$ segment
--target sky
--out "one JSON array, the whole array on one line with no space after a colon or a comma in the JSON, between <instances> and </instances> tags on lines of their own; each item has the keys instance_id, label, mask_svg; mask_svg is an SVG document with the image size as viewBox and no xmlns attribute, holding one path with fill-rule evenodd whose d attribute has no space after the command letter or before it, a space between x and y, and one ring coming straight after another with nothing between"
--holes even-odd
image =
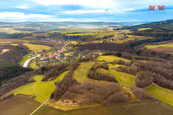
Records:
<instances>
[{"instance_id":1,"label":"sky","mask_svg":"<svg viewBox=\"0 0 173 115\"><path fill-rule=\"evenodd\" d=\"M151 22L164 20L173 19L173 1L171 0L0 0L0 21L3 22L25 22L29 21L34 22L62 22L66 21L85 22L144 22L146 21ZM165 12L157 11L149 11L149 5L165 5Z\"/></svg>"}]
</instances>

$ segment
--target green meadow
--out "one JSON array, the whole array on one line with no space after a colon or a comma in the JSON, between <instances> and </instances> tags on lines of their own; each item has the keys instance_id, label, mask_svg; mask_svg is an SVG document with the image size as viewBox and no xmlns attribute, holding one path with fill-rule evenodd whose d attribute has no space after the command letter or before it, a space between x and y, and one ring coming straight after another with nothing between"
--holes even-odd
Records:
<instances>
[{"instance_id":1,"label":"green meadow","mask_svg":"<svg viewBox=\"0 0 173 115\"><path fill-rule=\"evenodd\" d=\"M151 94L156 98L161 101L172 106L173 106L173 90L168 89L161 87L156 84L153 83L153 84L146 88L146 91Z\"/></svg>"},{"instance_id":2,"label":"green meadow","mask_svg":"<svg viewBox=\"0 0 173 115\"><path fill-rule=\"evenodd\" d=\"M79 82L83 83L85 81L89 81L90 80L87 76L87 74L90 68L93 66L94 62L82 62L82 64L81 62L79 66L73 73L73 78L74 78Z\"/></svg>"},{"instance_id":3,"label":"green meadow","mask_svg":"<svg viewBox=\"0 0 173 115\"><path fill-rule=\"evenodd\" d=\"M111 55L107 56L101 56L96 59L99 61L104 61L108 62L119 61L120 60L129 62L130 60L123 58Z\"/></svg>"},{"instance_id":4,"label":"green meadow","mask_svg":"<svg viewBox=\"0 0 173 115\"><path fill-rule=\"evenodd\" d=\"M35 82L30 83L20 87L14 90L14 95L21 94L23 94L35 96L35 99L33 99L39 102L42 103L50 97L56 86L55 85L53 81L42 81L42 80L44 76L42 75L37 75L33 77L33 80L35 80Z\"/></svg>"},{"instance_id":5,"label":"green meadow","mask_svg":"<svg viewBox=\"0 0 173 115\"><path fill-rule=\"evenodd\" d=\"M160 47L173 47L173 43L171 44L166 44L154 45L146 45L145 47L148 49L152 49Z\"/></svg>"}]
</instances>

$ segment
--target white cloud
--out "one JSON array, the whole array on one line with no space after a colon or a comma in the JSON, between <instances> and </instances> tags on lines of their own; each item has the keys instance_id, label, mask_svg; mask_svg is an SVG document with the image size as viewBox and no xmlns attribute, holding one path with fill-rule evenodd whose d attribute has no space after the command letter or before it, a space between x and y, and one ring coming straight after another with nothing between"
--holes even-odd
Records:
<instances>
[{"instance_id":1,"label":"white cloud","mask_svg":"<svg viewBox=\"0 0 173 115\"><path fill-rule=\"evenodd\" d=\"M91 13L95 14L93 13L98 14L115 14L124 13L129 11L133 11L137 9L133 8L126 8L124 9L119 9L107 10L101 9L91 10L87 10L83 9L79 10L68 11L60 12L63 14L76 14L74 15L83 14L93 14Z\"/></svg>"},{"instance_id":2,"label":"white cloud","mask_svg":"<svg viewBox=\"0 0 173 115\"><path fill-rule=\"evenodd\" d=\"M26 5L18 5L20 6L16 6L16 8L23 9L27 9L29 7Z\"/></svg>"},{"instance_id":3,"label":"white cloud","mask_svg":"<svg viewBox=\"0 0 173 115\"><path fill-rule=\"evenodd\" d=\"M169 5L173 6L173 4L172 0L139 0L32 0L42 5L75 5L79 5L84 7L84 9L89 9L87 10L81 10L77 12L78 11L71 11L72 14L76 13L80 14L85 13L98 13L98 12L102 13L106 13L110 11L117 12L115 13L119 12L121 13L134 10L139 10L144 8L148 8L149 5ZM110 10L108 11L103 11L105 10ZM65 13L70 13L69 11Z\"/></svg>"},{"instance_id":4,"label":"white cloud","mask_svg":"<svg viewBox=\"0 0 173 115\"><path fill-rule=\"evenodd\" d=\"M92 19L88 19L84 18L80 19L68 18L58 18L54 16L50 15L38 14L27 14L19 12L2 12L4 13L0 13L0 20L6 22L24 22L28 21L39 22L56 22L69 21L84 22L89 22L98 21L100 20Z\"/></svg>"},{"instance_id":5,"label":"white cloud","mask_svg":"<svg viewBox=\"0 0 173 115\"><path fill-rule=\"evenodd\" d=\"M112 0L33 0L36 2L43 5L78 5L90 8L107 8L116 7L118 4L117 3L115 4L116 3Z\"/></svg>"},{"instance_id":6,"label":"white cloud","mask_svg":"<svg viewBox=\"0 0 173 115\"><path fill-rule=\"evenodd\" d=\"M18 21L30 21L39 19L43 20L48 19L53 17L49 15L37 14L27 14L19 12L2 12L4 13L0 13L0 20L4 20L15 21L13 22Z\"/></svg>"},{"instance_id":7,"label":"white cloud","mask_svg":"<svg viewBox=\"0 0 173 115\"><path fill-rule=\"evenodd\" d=\"M66 11L65 11L61 13L70 14L81 14L94 13L111 13L111 11L101 10L103 9L99 10L80 10Z\"/></svg>"}]
</instances>

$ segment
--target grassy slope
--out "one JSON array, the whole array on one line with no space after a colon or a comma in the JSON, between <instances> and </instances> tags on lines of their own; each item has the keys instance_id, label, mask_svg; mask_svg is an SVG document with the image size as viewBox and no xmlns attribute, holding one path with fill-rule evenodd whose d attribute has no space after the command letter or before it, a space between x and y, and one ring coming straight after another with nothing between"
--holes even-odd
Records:
<instances>
[{"instance_id":1,"label":"grassy slope","mask_svg":"<svg viewBox=\"0 0 173 115\"><path fill-rule=\"evenodd\" d=\"M36 64L36 59L33 59L30 64L30 67L34 69L38 69L39 68Z\"/></svg>"},{"instance_id":2,"label":"grassy slope","mask_svg":"<svg viewBox=\"0 0 173 115\"><path fill-rule=\"evenodd\" d=\"M14 89L14 93L15 95L20 94L32 95L36 96L35 100L41 103L43 103L46 99L50 97L51 94L55 88L55 84L51 81L41 81L43 77L43 75L36 75L38 76L34 76L33 79L37 82L30 83L20 87L15 90Z\"/></svg>"},{"instance_id":3,"label":"grassy slope","mask_svg":"<svg viewBox=\"0 0 173 115\"><path fill-rule=\"evenodd\" d=\"M69 71L66 71L62 73L54 80L55 83L60 82L63 78L68 72Z\"/></svg>"},{"instance_id":4,"label":"grassy slope","mask_svg":"<svg viewBox=\"0 0 173 115\"><path fill-rule=\"evenodd\" d=\"M38 45L26 43L23 44L25 45L31 50L35 52L41 52L43 50L47 50L51 49L51 47L44 45Z\"/></svg>"},{"instance_id":5,"label":"grassy slope","mask_svg":"<svg viewBox=\"0 0 173 115\"><path fill-rule=\"evenodd\" d=\"M108 70L102 69L101 68L97 70L98 72L108 74L116 78L118 82L121 86L125 86L128 87L132 86L135 78L136 77L130 74L125 73L116 71L112 69Z\"/></svg>"},{"instance_id":6,"label":"grassy slope","mask_svg":"<svg viewBox=\"0 0 173 115\"><path fill-rule=\"evenodd\" d=\"M146 45L145 47L148 49L153 49L159 47L173 47L173 43L171 44L166 44L154 45Z\"/></svg>"},{"instance_id":7,"label":"grassy slope","mask_svg":"<svg viewBox=\"0 0 173 115\"><path fill-rule=\"evenodd\" d=\"M39 67L35 64L37 63L33 62L30 64L30 67L34 69L38 69Z\"/></svg>"},{"instance_id":8,"label":"grassy slope","mask_svg":"<svg viewBox=\"0 0 173 115\"><path fill-rule=\"evenodd\" d=\"M156 84L152 83L154 84L150 85L147 89L146 87L146 91L150 93L159 100L172 106L173 106L173 90L168 89L164 88L161 87Z\"/></svg>"},{"instance_id":9,"label":"grassy slope","mask_svg":"<svg viewBox=\"0 0 173 115\"><path fill-rule=\"evenodd\" d=\"M152 28L139 28L138 31L141 31L150 29Z\"/></svg>"},{"instance_id":10,"label":"grassy slope","mask_svg":"<svg viewBox=\"0 0 173 115\"><path fill-rule=\"evenodd\" d=\"M15 44L13 43L9 45L15 46L18 46L20 44Z\"/></svg>"},{"instance_id":11,"label":"grassy slope","mask_svg":"<svg viewBox=\"0 0 173 115\"><path fill-rule=\"evenodd\" d=\"M90 80L91 79L87 78L86 74L87 76L87 73L94 63L95 62L82 62L78 68L74 71L73 76L78 82L82 82Z\"/></svg>"},{"instance_id":12,"label":"grassy slope","mask_svg":"<svg viewBox=\"0 0 173 115\"><path fill-rule=\"evenodd\" d=\"M123 92L128 94L130 99L130 101L134 101L138 100L136 96L135 96L131 90L131 87L135 87L134 80L135 80L135 76L130 74L125 73L116 71L116 70L113 69L116 68L119 66L124 66L122 65L115 64L115 65L110 64L109 66L109 70L101 69L96 70L99 71L101 73L107 74L116 78L116 79L120 85Z\"/></svg>"},{"instance_id":13,"label":"grassy slope","mask_svg":"<svg viewBox=\"0 0 173 115\"><path fill-rule=\"evenodd\" d=\"M19 42L17 41L23 42L27 42L27 40L23 40L15 39L0 39L0 43L6 43Z\"/></svg>"},{"instance_id":14,"label":"grassy slope","mask_svg":"<svg viewBox=\"0 0 173 115\"><path fill-rule=\"evenodd\" d=\"M101 56L97 58L98 61L102 61L111 62L120 60L125 61L130 61L130 60L123 58L111 55L107 56Z\"/></svg>"}]
</instances>

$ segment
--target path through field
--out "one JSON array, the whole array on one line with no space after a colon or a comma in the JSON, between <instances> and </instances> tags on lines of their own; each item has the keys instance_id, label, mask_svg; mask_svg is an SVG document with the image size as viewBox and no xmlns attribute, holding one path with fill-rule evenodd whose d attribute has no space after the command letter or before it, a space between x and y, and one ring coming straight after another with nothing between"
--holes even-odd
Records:
<instances>
[{"instance_id":1,"label":"path through field","mask_svg":"<svg viewBox=\"0 0 173 115\"><path fill-rule=\"evenodd\" d=\"M49 97L46 101L33 111L30 115L32 115L43 106L47 103L46 102L50 99Z\"/></svg>"}]
</instances>

